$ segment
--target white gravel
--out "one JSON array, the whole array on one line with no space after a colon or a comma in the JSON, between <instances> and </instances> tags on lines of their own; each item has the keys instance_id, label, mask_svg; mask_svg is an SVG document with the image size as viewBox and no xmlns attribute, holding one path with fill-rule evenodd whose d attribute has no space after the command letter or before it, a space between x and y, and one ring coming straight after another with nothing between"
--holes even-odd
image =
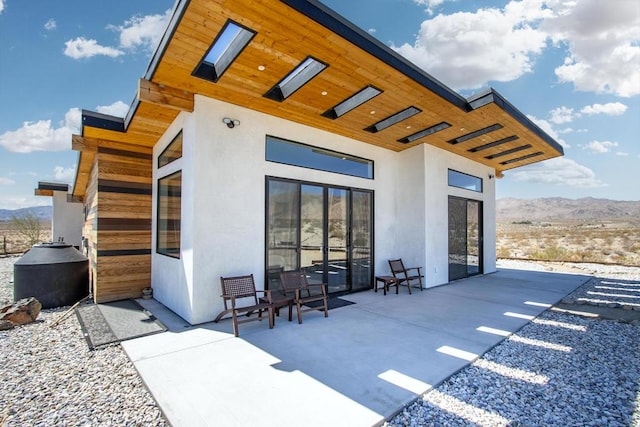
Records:
<instances>
[{"instance_id":1,"label":"white gravel","mask_svg":"<svg viewBox=\"0 0 640 427\"><path fill-rule=\"evenodd\" d=\"M640 327L629 324L589 319L551 311L547 311L496 347L403 410L385 426L640 426ZM167 424L155 402L142 383L133 366L118 344L95 351L89 351L74 314L54 328L49 327L67 308L42 310L39 322L0 333L0 426L163 426ZM579 273L610 279L606 286L616 288L615 283L624 283L629 296L640 292L640 268L620 268L615 266L547 264L501 261L502 268L521 268ZM11 301L13 264L18 257L0 258L0 306ZM603 283L602 279L592 281L579 291L584 293Z\"/></svg>"},{"instance_id":2,"label":"white gravel","mask_svg":"<svg viewBox=\"0 0 640 427\"><path fill-rule=\"evenodd\" d=\"M549 310L516 333L407 407L385 425L390 426L640 426L640 328L627 323L585 318ZM507 261L499 263L500 267L588 274L597 276L571 295L577 300L593 292L608 293L625 302L640 300L640 268L556 263L550 264ZM596 287L604 285L611 288L606 292ZM602 301L590 301L584 302L600 305ZM625 294L632 298L620 298Z\"/></svg>"},{"instance_id":3,"label":"white gravel","mask_svg":"<svg viewBox=\"0 0 640 427\"><path fill-rule=\"evenodd\" d=\"M66 308L42 310L37 322L7 331L0 331L0 426L163 426L167 425L155 401L143 384L133 365L119 345L114 345L95 351L90 351L80 329L76 316L72 314L53 328L49 327L66 311ZM13 300L13 264L18 257L0 258L0 307Z\"/></svg>"}]
</instances>

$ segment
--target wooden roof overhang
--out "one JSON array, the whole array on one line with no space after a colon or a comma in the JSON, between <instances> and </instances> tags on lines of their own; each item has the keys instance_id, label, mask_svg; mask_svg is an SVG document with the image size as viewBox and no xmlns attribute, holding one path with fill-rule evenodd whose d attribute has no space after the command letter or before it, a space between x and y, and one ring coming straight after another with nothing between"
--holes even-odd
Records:
<instances>
[{"instance_id":1,"label":"wooden roof overhang","mask_svg":"<svg viewBox=\"0 0 640 427\"><path fill-rule=\"evenodd\" d=\"M35 196L53 196L54 191L62 191L66 193L69 191L69 185L62 183L50 182L38 181L38 187L34 191Z\"/></svg>"},{"instance_id":2,"label":"wooden roof overhang","mask_svg":"<svg viewBox=\"0 0 640 427\"><path fill-rule=\"evenodd\" d=\"M427 143L494 168L498 177L506 170L563 155L562 147L491 88L466 100L391 49L315 0L178 0L168 28L139 87L138 93L126 118L122 119L84 111L82 136L74 136L73 147L81 152L73 195L83 196L96 147L106 144L123 144L148 153L181 111L192 111L194 94L198 94L341 135L390 150L401 151L417 144ZM193 75L203 59L229 21L256 33L216 82ZM286 99L280 101L264 96L308 56L326 64L326 68ZM380 89L380 94L338 118L327 117L326 112L368 86ZM383 130L372 132L371 126L410 107L418 109L418 113ZM448 127L413 140L406 138L444 122Z\"/></svg>"}]
</instances>

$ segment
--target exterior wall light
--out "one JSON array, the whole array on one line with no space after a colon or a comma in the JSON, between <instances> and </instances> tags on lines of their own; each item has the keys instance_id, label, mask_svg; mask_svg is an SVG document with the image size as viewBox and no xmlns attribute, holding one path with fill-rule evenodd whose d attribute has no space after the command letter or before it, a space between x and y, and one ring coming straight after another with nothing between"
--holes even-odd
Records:
<instances>
[{"instance_id":1,"label":"exterior wall light","mask_svg":"<svg viewBox=\"0 0 640 427\"><path fill-rule=\"evenodd\" d=\"M227 125L227 127L231 129L235 127L240 125L240 121L238 120L225 117L222 121Z\"/></svg>"}]
</instances>

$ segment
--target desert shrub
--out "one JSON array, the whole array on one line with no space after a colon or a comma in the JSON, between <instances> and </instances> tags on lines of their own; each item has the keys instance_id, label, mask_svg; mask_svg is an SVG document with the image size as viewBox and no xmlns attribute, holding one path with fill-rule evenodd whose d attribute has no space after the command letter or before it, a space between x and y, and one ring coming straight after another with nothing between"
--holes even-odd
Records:
<instances>
[{"instance_id":1,"label":"desert shrub","mask_svg":"<svg viewBox=\"0 0 640 427\"><path fill-rule=\"evenodd\" d=\"M544 249L533 254L533 259L546 260L550 260L557 261L568 260L569 256L568 251L564 248L556 246L545 247Z\"/></svg>"}]
</instances>

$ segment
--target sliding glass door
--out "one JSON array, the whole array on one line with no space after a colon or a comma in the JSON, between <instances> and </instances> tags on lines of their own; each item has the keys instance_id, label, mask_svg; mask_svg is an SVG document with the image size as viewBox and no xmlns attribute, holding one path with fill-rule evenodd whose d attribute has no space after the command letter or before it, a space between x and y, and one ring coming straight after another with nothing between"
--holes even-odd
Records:
<instances>
[{"instance_id":1,"label":"sliding glass door","mask_svg":"<svg viewBox=\"0 0 640 427\"><path fill-rule=\"evenodd\" d=\"M344 292L370 288L372 277L371 265L372 249L372 199L373 195L370 191L270 178L267 181L267 224L266 259L268 287L274 289L279 287L279 271L304 270L310 282L327 283L330 293Z\"/></svg>"},{"instance_id":2,"label":"sliding glass door","mask_svg":"<svg viewBox=\"0 0 640 427\"><path fill-rule=\"evenodd\" d=\"M448 216L449 220L449 281L454 280L482 273L482 202L450 196L449 199Z\"/></svg>"}]
</instances>

